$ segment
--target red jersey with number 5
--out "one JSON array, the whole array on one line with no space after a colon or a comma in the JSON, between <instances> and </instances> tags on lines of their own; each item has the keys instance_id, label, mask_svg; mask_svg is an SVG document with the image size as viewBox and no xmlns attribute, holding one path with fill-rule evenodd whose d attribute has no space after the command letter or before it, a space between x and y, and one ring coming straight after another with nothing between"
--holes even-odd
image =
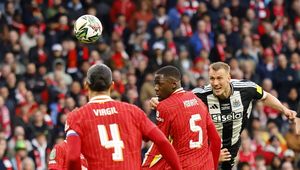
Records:
<instances>
[{"instance_id":1,"label":"red jersey with number 5","mask_svg":"<svg viewBox=\"0 0 300 170\"><path fill-rule=\"evenodd\" d=\"M81 137L81 151L87 160L88 162L88 168L93 170L108 169L121 169L126 170L141 169L141 149L142 137L147 137L150 131L157 127L149 120L144 112L136 106L126 103L113 100L107 96L98 96L91 99L89 103L82 107L70 113L67 118L66 131L73 130Z\"/></svg>"},{"instance_id":2,"label":"red jersey with number 5","mask_svg":"<svg viewBox=\"0 0 300 170\"><path fill-rule=\"evenodd\" d=\"M212 153L209 147L208 142L207 127L213 123L208 113L207 107L204 104L198 97L191 92L186 92L181 88L176 91L169 97L158 104L157 109L157 125L171 141L174 147L177 152L183 169L204 169L202 170L214 169ZM169 168L164 159L160 156L156 145L153 145L149 150L144 160L143 165L144 169L169 169Z\"/></svg>"}]
</instances>

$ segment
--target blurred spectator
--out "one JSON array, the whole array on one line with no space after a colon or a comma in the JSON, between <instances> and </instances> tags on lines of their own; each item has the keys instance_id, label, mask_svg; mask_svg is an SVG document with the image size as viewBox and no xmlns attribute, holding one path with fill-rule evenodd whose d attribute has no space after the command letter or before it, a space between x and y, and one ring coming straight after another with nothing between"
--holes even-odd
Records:
<instances>
[{"instance_id":1,"label":"blurred spectator","mask_svg":"<svg viewBox=\"0 0 300 170\"><path fill-rule=\"evenodd\" d=\"M4 97L0 96L0 126L3 132L6 139L8 139L12 133L11 126L11 121L10 114L8 109L5 105Z\"/></svg>"},{"instance_id":2,"label":"blurred spectator","mask_svg":"<svg viewBox=\"0 0 300 170\"><path fill-rule=\"evenodd\" d=\"M155 28L159 26L159 27L164 28L170 27L169 26L170 23L168 15L166 13L166 8L162 5L160 5L156 8L157 12L156 11L155 15L151 21L150 21L148 25L148 30L149 28L150 34L156 33L155 32ZM151 44L153 43L149 44L149 46L153 45Z\"/></svg>"},{"instance_id":3,"label":"blurred spectator","mask_svg":"<svg viewBox=\"0 0 300 170\"><path fill-rule=\"evenodd\" d=\"M28 60L33 63L37 66L41 65L45 65L49 67L50 64L49 59L49 53L48 49L45 48L45 36L43 35L37 35L36 38L36 46L34 46L29 49Z\"/></svg>"},{"instance_id":4,"label":"blurred spectator","mask_svg":"<svg viewBox=\"0 0 300 170\"><path fill-rule=\"evenodd\" d=\"M279 100L283 101L287 101L287 96L288 96L287 92L290 91L288 90L295 86L298 81L297 78L296 72L290 68L286 57L284 54L280 54L278 57L278 68L274 70L273 74L274 88L277 90L278 94Z\"/></svg>"},{"instance_id":5,"label":"blurred spectator","mask_svg":"<svg viewBox=\"0 0 300 170\"><path fill-rule=\"evenodd\" d=\"M272 170L280 170L280 169L282 162L279 156L277 155L276 155L273 157L272 158L270 166ZM268 161L268 158L267 159Z\"/></svg>"},{"instance_id":6,"label":"blurred spectator","mask_svg":"<svg viewBox=\"0 0 300 170\"><path fill-rule=\"evenodd\" d=\"M149 0L141 0L143 1L138 1L137 8L137 10L130 19L129 25L130 23L130 29L133 31L135 31L138 26L139 23L141 22L148 23L152 20L153 16L151 4L151 1Z\"/></svg>"},{"instance_id":7,"label":"blurred spectator","mask_svg":"<svg viewBox=\"0 0 300 170\"><path fill-rule=\"evenodd\" d=\"M151 59L149 61L149 68L151 68L151 72L152 72L157 69L161 67L163 63L163 55L164 51L166 48L164 43L162 42L156 42L154 43L152 48L153 48L154 53L152 57L150 57Z\"/></svg>"},{"instance_id":8,"label":"blurred spectator","mask_svg":"<svg viewBox=\"0 0 300 170\"><path fill-rule=\"evenodd\" d=\"M260 79L262 80L266 78L272 78L272 74L273 70L275 70L276 65L275 63L274 54L271 48L266 48L263 52L261 61L260 62L257 68L257 72L259 76L260 74Z\"/></svg>"},{"instance_id":9,"label":"blurred spectator","mask_svg":"<svg viewBox=\"0 0 300 170\"><path fill-rule=\"evenodd\" d=\"M25 69L24 65L20 62L19 61L19 60L15 58L17 57L11 52L6 52L8 53L5 53L3 62L1 67L5 65L9 65L11 68L12 72L13 72L18 76L23 75L25 73Z\"/></svg>"},{"instance_id":10,"label":"blurred spectator","mask_svg":"<svg viewBox=\"0 0 300 170\"><path fill-rule=\"evenodd\" d=\"M281 170L293 170L294 168L293 169L293 164L291 162L287 161L283 162L281 166Z\"/></svg>"},{"instance_id":11,"label":"blurred spectator","mask_svg":"<svg viewBox=\"0 0 300 170\"><path fill-rule=\"evenodd\" d=\"M21 35L20 39L20 43L22 48L26 55L28 55L30 48L34 47L37 44L35 36L36 36L36 29L37 29L35 25L31 24L33 25L29 25L26 32L25 33Z\"/></svg>"},{"instance_id":12,"label":"blurred spectator","mask_svg":"<svg viewBox=\"0 0 300 170\"><path fill-rule=\"evenodd\" d=\"M239 160L239 162L246 162L250 165L248 166L254 167L255 163L255 155L253 151L251 149L251 141L249 137L248 137L243 140L242 141L241 148L238 154Z\"/></svg>"},{"instance_id":13,"label":"blurred spectator","mask_svg":"<svg viewBox=\"0 0 300 170\"><path fill-rule=\"evenodd\" d=\"M2 136L0 138L0 169L3 170L13 170L12 164L10 160L8 158L6 154L7 152L6 153L7 149L7 143L6 139Z\"/></svg>"},{"instance_id":14,"label":"blurred spectator","mask_svg":"<svg viewBox=\"0 0 300 170\"><path fill-rule=\"evenodd\" d=\"M121 14L125 16L127 22L131 19L132 15L132 11L135 11L136 9L136 5L130 0L117 0L113 2L110 13L111 21L114 22L115 22L118 15L119 14Z\"/></svg>"},{"instance_id":15,"label":"blurred spectator","mask_svg":"<svg viewBox=\"0 0 300 170\"><path fill-rule=\"evenodd\" d=\"M290 67L296 72L297 76L297 80L300 80L300 56L299 54L295 52L295 53L292 54L290 60Z\"/></svg>"},{"instance_id":16,"label":"blurred spectator","mask_svg":"<svg viewBox=\"0 0 300 170\"><path fill-rule=\"evenodd\" d=\"M40 132L36 131L34 134L35 136L32 140L33 150L27 154L33 159L33 160L35 164L36 170L43 170L47 168L47 158L49 155L51 150L48 147L47 138L45 133L44 132Z\"/></svg>"},{"instance_id":17,"label":"blurred spectator","mask_svg":"<svg viewBox=\"0 0 300 170\"><path fill-rule=\"evenodd\" d=\"M229 47L233 49L234 50L233 53L234 53L239 49L241 48L242 44L242 40L238 32L234 30L233 31L233 27L232 24L230 20L224 20L223 23L222 28L224 33L226 37L226 43L228 46ZM233 0L236 1L238 0Z\"/></svg>"},{"instance_id":18,"label":"blurred spectator","mask_svg":"<svg viewBox=\"0 0 300 170\"><path fill-rule=\"evenodd\" d=\"M145 78L145 80L141 87L140 94L140 102L146 101L146 100L150 99L155 96L155 91L153 87L155 86L153 86L154 76L151 74L147 74Z\"/></svg>"},{"instance_id":19,"label":"blurred spectator","mask_svg":"<svg viewBox=\"0 0 300 170\"><path fill-rule=\"evenodd\" d=\"M182 39L183 42L187 42L190 37L191 37L193 33L192 26L190 23L191 18L190 17L189 15L185 14L184 13L181 17L180 25L179 26L175 32L175 36L177 37L181 37L179 38Z\"/></svg>"},{"instance_id":20,"label":"blurred spectator","mask_svg":"<svg viewBox=\"0 0 300 170\"><path fill-rule=\"evenodd\" d=\"M128 44L127 43L131 32L127 23L126 18L124 15L120 14L118 14L117 17L117 19L114 25L113 26L113 34L114 34L118 37L124 41L122 42L126 45L124 46L128 46Z\"/></svg>"},{"instance_id":21,"label":"blurred spectator","mask_svg":"<svg viewBox=\"0 0 300 170\"><path fill-rule=\"evenodd\" d=\"M193 55L191 56L197 56L199 55L201 50L204 49L208 51L214 46L213 35L211 32L206 32L206 25L205 21L201 20L200 19L197 23L197 28L193 35L190 39L190 46L192 47ZM219 0L214 0L217 1Z\"/></svg>"},{"instance_id":22,"label":"blurred spectator","mask_svg":"<svg viewBox=\"0 0 300 170\"><path fill-rule=\"evenodd\" d=\"M28 152L32 150L32 145L30 141L26 139L25 133L25 129L21 126L16 126L14 129L13 135L9 140L7 144L8 154L11 157L15 155L16 153L15 154L15 149L17 142L22 140L23 141L25 142L26 149Z\"/></svg>"},{"instance_id":23,"label":"blurred spectator","mask_svg":"<svg viewBox=\"0 0 300 170\"><path fill-rule=\"evenodd\" d=\"M210 54L209 60L212 62L223 61L223 63L226 59L225 50L226 45L227 47L226 40L226 36L223 34L219 34L217 37L217 41L214 47L211 49Z\"/></svg>"},{"instance_id":24,"label":"blurred spectator","mask_svg":"<svg viewBox=\"0 0 300 170\"><path fill-rule=\"evenodd\" d=\"M24 140L17 140L15 146L15 154L12 158L11 160L13 168L13 169L17 169L18 170L23 169L22 161L26 158L27 158L28 154L28 151L26 149L26 144Z\"/></svg>"},{"instance_id":25,"label":"blurred spectator","mask_svg":"<svg viewBox=\"0 0 300 170\"><path fill-rule=\"evenodd\" d=\"M23 170L35 170L35 166L34 161L29 157L25 157L27 158L24 158L22 162L22 166Z\"/></svg>"},{"instance_id":26,"label":"blurred spectator","mask_svg":"<svg viewBox=\"0 0 300 170\"><path fill-rule=\"evenodd\" d=\"M84 14L83 4L82 4L80 0L74 0L67 2L67 9L69 12L68 14L70 19L75 20L79 17Z\"/></svg>"},{"instance_id":27,"label":"blurred spectator","mask_svg":"<svg viewBox=\"0 0 300 170\"><path fill-rule=\"evenodd\" d=\"M261 155L257 155L255 158L256 169L259 170L267 170L267 168L265 160L263 156Z\"/></svg>"},{"instance_id":28,"label":"blurred spectator","mask_svg":"<svg viewBox=\"0 0 300 170\"><path fill-rule=\"evenodd\" d=\"M128 68L129 56L125 49L124 45L122 41L116 41L114 44L114 48L112 56L111 55L110 66L113 68L111 69L116 69L126 71Z\"/></svg>"}]
</instances>

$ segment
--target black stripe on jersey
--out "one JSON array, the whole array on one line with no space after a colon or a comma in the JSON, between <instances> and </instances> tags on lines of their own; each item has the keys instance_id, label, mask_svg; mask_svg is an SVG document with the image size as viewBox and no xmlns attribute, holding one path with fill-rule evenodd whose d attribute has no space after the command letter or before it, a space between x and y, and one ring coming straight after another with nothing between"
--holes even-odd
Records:
<instances>
[{"instance_id":1,"label":"black stripe on jersey","mask_svg":"<svg viewBox=\"0 0 300 170\"><path fill-rule=\"evenodd\" d=\"M233 133L232 134L233 128L232 130L233 126L233 121L228 121L223 123L222 136L222 141L223 139L222 143L228 145L224 147L227 147L232 145L231 142L232 137ZM225 104L230 104L230 100L230 99L221 100L219 99L220 106L221 106ZM222 111L221 110L222 114L223 115L230 115L231 113L231 105L230 105L230 109Z\"/></svg>"}]
</instances>

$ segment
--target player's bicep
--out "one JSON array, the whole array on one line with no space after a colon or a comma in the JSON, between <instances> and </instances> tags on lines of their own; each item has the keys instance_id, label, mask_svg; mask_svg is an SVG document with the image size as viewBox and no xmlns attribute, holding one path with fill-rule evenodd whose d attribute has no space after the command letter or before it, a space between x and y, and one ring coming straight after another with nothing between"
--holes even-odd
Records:
<instances>
[{"instance_id":1,"label":"player's bicep","mask_svg":"<svg viewBox=\"0 0 300 170\"><path fill-rule=\"evenodd\" d=\"M65 131L67 134L67 136L71 134L72 135L74 135L75 132L77 135L83 134L81 133L80 122L80 116L79 118L77 113L77 116L75 112L72 112L68 114L67 119L65 125Z\"/></svg>"}]
</instances>

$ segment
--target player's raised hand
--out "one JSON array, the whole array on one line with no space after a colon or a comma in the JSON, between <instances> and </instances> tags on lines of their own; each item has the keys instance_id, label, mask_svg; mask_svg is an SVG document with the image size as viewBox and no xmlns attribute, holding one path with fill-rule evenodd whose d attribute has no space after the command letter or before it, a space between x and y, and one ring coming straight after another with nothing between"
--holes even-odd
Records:
<instances>
[{"instance_id":1,"label":"player's raised hand","mask_svg":"<svg viewBox=\"0 0 300 170\"><path fill-rule=\"evenodd\" d=\"M294 121L296 118L297 112L294 111L286 108L285 110L284 108L284 114L289 120Z\"/></svg>"},{"instance_id":2,"label":"player's raised hand","mask_svg":"<svg viewBox=\"0 0 300 170\"><path fill-rule=\"evenodd\" d=\"M231 155L227 148L222 148L224 149L221 149L219 158L219 162L221 162L230 161L231 159Z\"/></svg>"},{"instance_id":3,"label":"player's raised hand","mask_svg":"<svg viewBox=\"0 0 300 170\"><path fill-rule=\"evenodd\" d=\"M158 99L158 97L152 97L150 101L151 110L152 109L156 109L157 106L159 102Z\"/></svg>"}]
</instances>

